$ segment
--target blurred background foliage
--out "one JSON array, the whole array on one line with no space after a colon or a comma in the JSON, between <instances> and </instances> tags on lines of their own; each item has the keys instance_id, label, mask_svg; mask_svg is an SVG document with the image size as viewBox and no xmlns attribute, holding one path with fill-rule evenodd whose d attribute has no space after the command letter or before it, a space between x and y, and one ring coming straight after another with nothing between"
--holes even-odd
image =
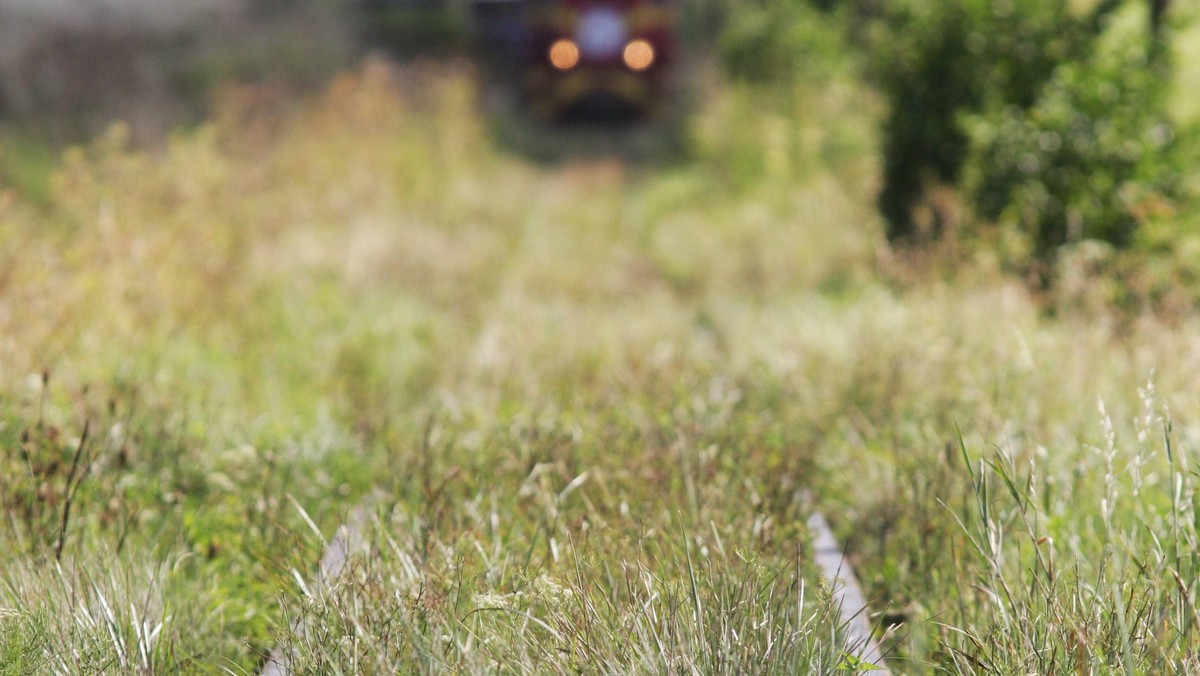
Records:
<instances>
[{"instance_id":1,"label":"blurred background foliage","mask_svg":"<svg viewBox=\"0 0 1200 676\"><path fill-rule=\"evenodd\" d=\"M194 2L156 2L152 0L13 0L0 4L0 123L61 144L92 139L118 119L128 125L139 142L161 138L176 126L203 120L212 95L231 81L295 90L320 84L353 62L358 52L355 26L342 4L318 0L198 0Z\"/></svg>"},{"instance_id":2,"label":"blurred background foliage","mask_svg":"<svg viewBox=\"0 0 1200 676\"><path fill-rule=\"evenodd\" d=\"M779 80L815 63L827 74L835 63L852 69L883 97L879 144L881 166L878 204L887 241L901 254L974 238L1043 287L1051 285L1082 242L1093 242L1087 250L1125 258L1105 271L1163 269L1163 258L1173 261L1171 277L1153 283L1162 286L1197 266L1190 256L1197 230L1197 117L1190 92L1196 80L1197 5L1159 0L904 0L882 3L871 0L763 0L728 5L718 48L730 76L750 80ZM1129 259L1157 256L1155 264L1129 265Z\"/></svg>"},{"instance_id":3,"label":"blurred background foliage","mask_svg":"<svg viewBox=\"0 0 1200 676\"><path fill-rule=\"evenodd\" d=\"M1196 235L1200 108L1193 93L1200 78L1200 9L1185 0L680 0L681 28L694 63L718 63L731 96L703 95L745 109L744 126L728 129L723 154L692 146L689 150L711 158L730 184L749 188L766 175L792 172L797 148L820 136L824 159L874 172L882 239L901 257L953 242L979 241L1006 265L1049 288L1057 275L1060 254L1087 240L1100 243L1119 256L1164 256L1196 268L1179 254ZM380 46L398 58L476 54L493 63L492 43L477 41L510 5L464 0L210 0L188 3L112 0L102 3L11 1L0 8L0 181L43 203L59 146L96 137L115 120L124 120L135 143L151 143L179 125L198 123L231 94L280 113L295 92L311 90ZM824 99L856 97L879 118L873 131L834 117L822 121L830 133L814 134L800 108L838 108Z\"/></svg>"}]
</instances>

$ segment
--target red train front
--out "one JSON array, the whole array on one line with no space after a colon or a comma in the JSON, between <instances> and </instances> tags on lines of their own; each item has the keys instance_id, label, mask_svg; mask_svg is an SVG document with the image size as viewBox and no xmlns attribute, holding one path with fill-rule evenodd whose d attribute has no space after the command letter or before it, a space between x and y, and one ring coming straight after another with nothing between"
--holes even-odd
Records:
<instances>
[{"instance_id":1,"label":"red train front","mask_svg":"<svg viewBox=\"0 0 1200 676\"><path fill-rule=\"evenodd\" d=\"M530 39L526 56L525 89L534 113L552 119L575 112L586 114L625 111L650 114L664 105L667 94L667 70L675 55L675 14L667 2L646 0L557 0L537 3L530 12Z\"/></svg>"}]
</instances>

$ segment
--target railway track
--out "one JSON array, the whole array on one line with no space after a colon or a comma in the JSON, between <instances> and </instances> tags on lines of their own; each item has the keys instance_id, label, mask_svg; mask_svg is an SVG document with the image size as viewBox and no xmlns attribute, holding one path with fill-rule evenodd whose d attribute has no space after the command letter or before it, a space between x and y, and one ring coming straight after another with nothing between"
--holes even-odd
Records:
<instances>
[{"instance_id":1,"label":"railway track","mask_svg":"<svg viewBox=\"0 0 1200 676\"><path fill-rule=\"evenodd\" d=\"M813 562L826 582L831 586L833 601L837 608L847 644L857 659L870 666L864 673L879 675L890 674L869 618L869 608L856 575L825 517L820 511L813 510L807 521L811 542L810 546ZM345 569L352 555L363 548L369 511L368 504L354 509L326 546L318 567L315 579L306 583L296 575L305 590L315 591L335 580ZM261 672L261 676L291 676L293 655L278 646L270 656ZM291 634L302 637L307 630L304 619L292 623Z\"/></svg>"}]
</instances>

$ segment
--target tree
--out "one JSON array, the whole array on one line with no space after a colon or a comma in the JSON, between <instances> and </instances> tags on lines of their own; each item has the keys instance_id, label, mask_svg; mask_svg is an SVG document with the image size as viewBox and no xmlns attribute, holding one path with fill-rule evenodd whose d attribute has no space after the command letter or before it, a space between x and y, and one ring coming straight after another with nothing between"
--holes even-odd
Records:
<instances>
[{"instance_id":1,"label":"tree","mask_svg":"<svg viewBox=\"0 0 1200 676\"><path fill-rule=\"evenodd\" d=\"M929 190L941 186L964 189L966 165L971 161L975 186L966 192L976 215L994 219L1031 184L1025 178L1034 156L1043 153L1053 166L1042 167L1046 176L1055 178L1042 186L1048 189L1067 179L1090 179L1107 172L1119 179L1134 170L1119 155L1094 152L1083 142L1083 155L1053 158L1035 142L1018 157L1011 152L1021 146L999 133L972 133L965 126L970 119L977 128L1036 131L1047 125L1048 87L1058 87L1052 98L1060 106L1081 106L1071 123L1111 128L1109 105L1079 88L1088 85L1109 91L1114 81L1149 90L1163 87L1169 62L1165 26L1170 0L1149 0L1150 34L1142 60L1131 59L1107 71L1107 80L1089 74L1100 63L1094 56L1113 14L1135 0L1100 0L1084 15L1073 10L1071 0L1012 0L1003 4L984 0L901 0L890 9L888 39L879 55L878 77L891 109L884 123L884 184L878 200L890 241L901 245L941 237L937 218L922 232L913 217ZM1039 256L1051 256L1055 247L1081 228L1062 223L1064 219L1078 220L1076 212L1067 209L1053 192L1040 202L1054 208L1031 218ZM1135 120L1120 119L1122 129L1139 136L1119 140L1137 142L1156 124L1154 110ZM1116 244L1133 241L1129 227L1082 228L1083 232L1111 233ZM1092 223L1127 223L1104 206L1092 211ZM1057 131L1049 128L1040 141L1060 149ZM1086 157L1099 163L1096 167L1074 166L1065 169L1061 163L1084 162ZM1150 176L1139 167L1138 176Z\"/></svg>"},{"instance_id":2,"label":"tree","mask_svg":"<svg viewBox=\"0 0 1200 676\"><path fill-rule=\"evenodd\" d=\"M1170 4L1170 0L1149 0L1150 4L1150 23L1152 34L1156 39L1161 35L1162 28L1165 22L1166 15Z\"/></svg>"}]
</instances>

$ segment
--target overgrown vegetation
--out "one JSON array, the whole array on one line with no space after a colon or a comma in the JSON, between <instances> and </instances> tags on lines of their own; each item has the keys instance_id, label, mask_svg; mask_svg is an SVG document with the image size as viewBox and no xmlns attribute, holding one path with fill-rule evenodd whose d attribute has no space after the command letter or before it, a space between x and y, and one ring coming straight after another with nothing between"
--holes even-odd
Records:
<instances>
[{"instance_id":1,"label":"overgrown vegetation","mask_svg":"<svg viewBox=\"0 0 1200 676\"><path fill-rule=\"evenodd\" d=\"M816 44L824 57L851 49L862 53L860 70L878 85L889 109L882 124L883 182L878 201L889 241L904 249L994 230L997 225L1023 239L1022 250L1012 252L1017 267L1032 267L1047 285L1053 282L1054 262L1062 248L1089 239L1123 249L1142 247L1164 218L1194 235L1196 192L1183 178L1199 143L1191 122L1170 115L1176 35L1192 25L1194 8L1159 1L1023 2L905 0L882 7L862 0L839 3L762 2L753 10L732 13L726 60L733 73L781 72L780 63L806 63ZM804 17L811 5L827 12L824 22ZM823 24L822 40L804 36L804 30ZM841 35L841 45L828 45L830 35Z\"/></svg>"},{"instance_id":2,"label":"overgrown vegetation","mask_svg":"<svg viewBox=\"0 0 1200 676\"><path fill-rule=\"evenodd\" d=\"M801 203L870 214L830 180L801 191L735 198L731 155L768 140L749 127L733 141L719 133L743 105L725 98L697 128L711 162L651 175L613 165L579 166L555 175L489 149L467 79L461 71L422 72L437 88L414 101L388 66L374 62L332 83L328 94L279 127L236 97L211 125L178 137L161 154L131 150L119 130L64 159L46 207L6 192L4 262L5 496L5 629L16 672L116 664L131 670L255 669L300 615L313 632L295 649L314 671L361 666L486 668L502 657L530 667L606 662L611 669L760 664L785 672L844 660L825 592L811 575L803 548L802 457L787 446L788 424L745 402L762 397L748 374L728 371L714 313L730 288L766 296L846 276L837 259L866 244L862 232L794 233L783 247L770 226ZM306 524L306 513L327 536L364 495L381 492L379 537L343 584L311 599L295 579L309 579L323 543ZM567 606L520 605L518 614L491 609L487 599L526 599L535 584L564 591ZM376 636L363 652L319 636ZM745 252L714 267L706 262L731 245ZM715 213L740 225L703 234ZM93 604L68 613L67 600L83 593ZM733 607L760 608L752 617L727 618ZM819 171L807 152L788 161ZM55 559L64 520L66 527L59 574ZM800 278L791 266L810 260Z\"/></svg>"},{"instance_id":3,"label":"overgrown vegetation","mask_svg":"<svg viewBox=\"0 0 1200 676\"><path fill-rule=\"evenodd\" d=\"M1187 241L1161 244L1175 217L1156 211L1129 244L1143 258L1121 257L1086 240L1059 251L1056 284L1049 291L1010 275L1007 242L971 241L949 253L966 261L924 273L892 262L874 199L885 164L878 140L888 108L857 71L831 44L781 36L781 44L814 50L812 62L783 75L748 65L734 82L711 76L688 130L688 158L663 167L590 159L548 167L500 150L482 117L470 73L461 65L363 63L280 117L255 88L226 87L209 121L152 150L139 149L120 126L64 155L42 182L0 181L0 672L258 672L276 648L302 673L385 671L820 672L859 670L808 555L807 492L839 528L867 591L893 669L904 672L1199 672L1197 574L1198 323L1187 282ZM1055 125L1057 105L1092 105L1085 87L1056 67L1020 124ZM357 505L366 505L362 534L337 576L315 583L321 554ZM967 186L982 184L989 128L988 118L968 119ZM754 64L751 19L723 44ZM997 219L1022 217L1029 185L1017 181ZM794 8L796 20L837 26L834 15ZM1005 137L1022 144L1054 127L1029 126ZM1063 194L1087 198L1079 176L1066 173ZM1145 278L1158 303L1127 303Z\"/></svg>"}]
</instances>

